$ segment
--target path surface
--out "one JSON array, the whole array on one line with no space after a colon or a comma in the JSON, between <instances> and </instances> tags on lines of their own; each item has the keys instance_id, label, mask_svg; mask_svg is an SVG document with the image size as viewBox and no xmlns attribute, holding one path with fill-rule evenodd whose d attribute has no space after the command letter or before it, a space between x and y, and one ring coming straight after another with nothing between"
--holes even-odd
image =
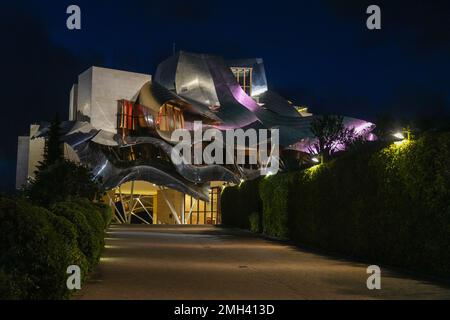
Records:
<instances>
[{"instance_id":1,"label":"path surface","mask_svg":"<svg viewBox=\"0 0 450 320\"><path fill-rule=\"evenodd\" d=\"M99 265L80 293L75 297L79 299L439 299L450 299L450 288L407 277L382 269L382 290L368 290L366 286L366 265L306 251L287 245L262 239L245 232L224 229L211 226L164 226L116 225L109 228L106 243L106 249Z\"/></svg>"}]
</instances>

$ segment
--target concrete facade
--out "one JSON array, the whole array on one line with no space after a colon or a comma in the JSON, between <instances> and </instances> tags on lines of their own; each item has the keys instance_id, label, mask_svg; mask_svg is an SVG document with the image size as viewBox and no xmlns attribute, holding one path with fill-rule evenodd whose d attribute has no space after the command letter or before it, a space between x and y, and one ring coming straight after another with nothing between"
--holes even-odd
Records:
<instances>
[{"instance_id":1,"label":"concrete facade","mask_svg":"<svg viewBox=\"0 0 450 320\"><path fill-rule=\"evenodd\" d=\"M73 121L76 120L77 116L77 109L78 101L77 103L78 97L78 84L74 84L71 89L70 94L69 114L69 121Z\"/></svg>"},{"instance_id":2,"label":"concrete facade","mask_svg":"<svg viewBox=\"0 0 450 320\"><path fill-rule=\"evenodd\" d=\"M45 138L36 138L34 139L29 139L29 153L28 166L28 170L27 174L28 178L33 179L35 176L34 172L36 171L40 161L43 161L43 157L45 144ZM39 128L39 125L30 125L30 138L36 133Z\"/></svg>"},{"instance_id":3,"label":"concrete facade","mask_svg":"<svg viewBox=\"0 0 450 320\"><path fill-rule=\"evenodd\" d=\"M94 128L105 130L116 134L117 119L116 119L118 100L124 99L135 102L139 94L140 90L145 83L151 81L151 75L97 67L93 66L81 74L78 79L77 98L77 120L85 121L89 121Z\"/></svg>"},{"instance_id":4,"label":"concrete facade","mask_svg":"<svg viewBox=\"0 0 450 320\"><path fill-rule=\"evenodd\" d=\"M30 142L29 136L19 136L18 139L17 163L16 166L16 189L19 189L25 185L27 181L28 175L28 169L29 147L29 140Z\"/></svg>"},{"instance_id":5,"label":"concrete facade","mask_svg":"<svg viewBox=\"0 0 450 320\"><path fill-rule=\"evenodd\" d=\"M34 179L37 168L40 162L43 161L43 157L45 145L45 138L38 138L30 139L36 133L39 128L39 125L31 125L29 136L22 136L18 137L18 151L17 156L16 179L16 189L19 189L25 185L29 179ZM63 146L64 157L69 160L78 163L79 159L76 153L69 145L64 143Z\"/></svg>"}]
</instances>

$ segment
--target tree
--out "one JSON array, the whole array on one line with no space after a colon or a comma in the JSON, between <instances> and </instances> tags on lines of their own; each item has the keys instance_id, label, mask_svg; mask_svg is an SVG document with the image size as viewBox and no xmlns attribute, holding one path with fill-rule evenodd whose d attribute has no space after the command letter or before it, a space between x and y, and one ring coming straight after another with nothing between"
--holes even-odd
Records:
<instances>
[{"instance_id":1,"label":"tree","mask_svg":"<svg viewBox=\"0 0 450 320\"><path fill-rule=\"evenodd\" d=\"M46 139L44 148L43 161L39 162L38 170L42 170L54 164L59 161L63 160L64 156L61 140L61 135L60 126L61 122L59 120L58 114L55 114L55 116L49 127L48 137Z\"/></svg>"},{"instance_id":2,"label":"tree","mask_svg":"<svg viewBox=\"0 0 450 320\"><path fill-rule=\"evenodd\" d=\"M79 198L86 198L93 201L101 191L99 183L94 177L90 169L82 165L77 164L68 160L63 159L36 172L35 180L31 181L25 192L32 202L45 207L49 208L52 204L63 201L68 201Z\"/></svg>"},{"instance_id":3,"label":"tree","mask_svg":"<svg viewBox=\"0 0 450 320\"><path fill-rule=\"evenodd\" d=\"M356 135L354 129L345 128L342 116L326 115L314 118L310 126L311 131L318 140L310 147L310 153L314 154L318 154L326 158L328 158L338 151L344 148L356 140Z\"/></svg>"}]
</instances>

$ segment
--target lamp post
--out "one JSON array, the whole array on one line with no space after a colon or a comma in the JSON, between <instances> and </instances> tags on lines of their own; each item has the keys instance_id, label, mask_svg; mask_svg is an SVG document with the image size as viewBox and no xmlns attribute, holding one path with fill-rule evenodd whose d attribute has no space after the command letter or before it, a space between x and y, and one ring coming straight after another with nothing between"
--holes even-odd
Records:
<instances>
[{"instance_id":1,"label":"lamp post","mask_svg":"<svg viewBox=\"0 0 450 320\"><path fill-rule=\"evenodd\" d=\"M411 131L409 127L405 127L407 128L403 128L405 129L403 130L406 135L406 138L409 142L411 139Z\"/></svg>"},{"instance_id":2,"label":"lamp post","mask_svg":"<svg viewBox=\"0 0 450 320\"><path fill-rule=\"evenodd\" d=\"M310 159L315 163L320 164L322 164L324 163L324 159L323 154L319 154L321 155L317 155Z\"/></svg>"},{"instance_id":3,"label":"lamp post","mask_svg":"<svg viewBox=\"0 0 450 320\"><path fill-rule=\"evenodd\" d=\"M392 134L395 138L399 140L400 141L395 142L395 144L400 144L406 141L410 141L412 136L411 131L412 130L408 127L404 128L403 127L402 131L398 131Z\"/></svg>"}]
</instances>

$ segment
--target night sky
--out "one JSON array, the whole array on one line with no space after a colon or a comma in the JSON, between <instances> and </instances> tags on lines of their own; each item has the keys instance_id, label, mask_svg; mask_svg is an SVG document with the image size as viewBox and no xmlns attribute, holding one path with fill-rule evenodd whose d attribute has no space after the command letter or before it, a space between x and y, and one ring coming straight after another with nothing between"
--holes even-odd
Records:
<instances>
[{"instance_id":1,"label":"night sky","mask_svg":"<svg viewBox=\"0 0 450 320\"><path fill-rule=\"evenodd\" d=\"M450 1L403 1L328 0L302 1L181 1L128 0L124 1L42 1L34 0L2 5L0 14L2 89L0 163L0 191L11 190L14 185L17 136L26 134L30 123L42 120L50 120L57 111L64 120L68 115L69 92L79 73L93 65L153 74L158 63L172 54L173 42L178 50L216 54L228 58L260 57L264 59L269 87L298 104L308 105L313 113L336 113L371 120L382 114L388 113L396 117L419 117L429 115L444 115L450 113ZM80 5L82 15L82 30L72 32L66 28L66 7L71 4ZM371 4L380 5L382 12L382 30L369 31L366 27L366 7Z\"/></svg>"}]
</instances>

